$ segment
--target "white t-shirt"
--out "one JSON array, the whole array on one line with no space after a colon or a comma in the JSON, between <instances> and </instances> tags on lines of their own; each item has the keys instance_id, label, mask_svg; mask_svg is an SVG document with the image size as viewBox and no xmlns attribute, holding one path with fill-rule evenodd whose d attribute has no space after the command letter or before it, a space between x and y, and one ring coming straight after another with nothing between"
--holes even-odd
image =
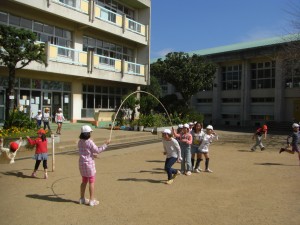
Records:
<instances>
[{"instance_id":1,"label":"white t-shirt","mask_svg":"<svg viewBox=\"0 0 300 225\"><path fill-rule=\"evenodd\" d=\"M203 137L201 145L199 146L199 150L204 153L207 153L209 150L209 148L208 148L210 144L211 144L213 139L215 136L212 134L209 135L205 133Z\"/></svg>"},{"instance_id":2,"label":"white t-shirt","mask_svg":"<svg viewBox=\"0 0 300 225\"><path fill-rule=\"evenodd\" d=\"M164 150L166 153L166 157L168 158L172 157L181 159L181 150L179 144L177 140L173 138L172 137L170 141L166 141L165 139L162 140L163 144Z\"/></svg>"}]
</instances>

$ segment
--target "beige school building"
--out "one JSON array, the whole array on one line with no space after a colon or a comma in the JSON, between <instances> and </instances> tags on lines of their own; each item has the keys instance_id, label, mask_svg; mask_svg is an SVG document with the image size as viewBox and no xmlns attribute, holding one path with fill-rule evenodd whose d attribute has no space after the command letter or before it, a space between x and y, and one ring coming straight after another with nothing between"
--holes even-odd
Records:
<instances>
[{"instance_id":1,"label":"beige school building","mask_svg":"<svg viewBox=\"0 0 300 225\"><path fill-rule=\"evenodd\" d=\"M94 117L95 112L100 112L99 122L110 120L113 113L120 106L122 97L132 91L139 90L140 86L149 84L150 40L150 18L151 0L146 0L41 0L1 0L0 5L0 24L31 30L37 35L38 41L46 44L48 67L35 62L16 72L16 88L15 105L23 110L30 110L30 114L35 114L39 109L50 108L52 115L59 108L63 109L64 116L71 122L90 119ZM4 118L5 98L8 72L6 67L0 65L0 121Z\"/></svg>"}]
</instances>

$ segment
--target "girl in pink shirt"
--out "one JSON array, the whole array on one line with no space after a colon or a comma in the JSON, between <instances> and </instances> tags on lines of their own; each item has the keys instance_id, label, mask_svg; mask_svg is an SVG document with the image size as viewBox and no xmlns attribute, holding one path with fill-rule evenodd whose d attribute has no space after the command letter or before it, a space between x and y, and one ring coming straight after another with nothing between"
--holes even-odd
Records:
<instances>
[{"instance_id":1,"label":"girl in pink shirt","mask_svg":"<svg viewBox=\"0 0 300 225\"><path fill-rule=\"evenodd\" d=\"M88 204L91 206L96 206L100 202L94 199L94 193L95 177L96 171L94 159L96 155L100 153L106 149L110 141L106 141L103 145L99 147L90 139L92 130L90 126L84 125L81 129L80 139L78 143L79 153L79 167L80 173L82 177L82 182L80 187L81 193L79 204ZM84 198L87 183L89 183L90 200Z\"/></svg>"}]
</instances>

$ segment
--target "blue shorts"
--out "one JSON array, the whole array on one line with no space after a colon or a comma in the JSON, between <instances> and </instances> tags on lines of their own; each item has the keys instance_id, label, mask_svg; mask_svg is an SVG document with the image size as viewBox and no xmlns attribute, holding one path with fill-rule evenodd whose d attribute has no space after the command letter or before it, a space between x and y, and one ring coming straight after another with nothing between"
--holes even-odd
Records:
<instances>
[{"instance_id":1,"label":"blue shorts","mask_svg":"<svg viewBox=\"0 0 300 225\"><path fill-rule=\"evenodd\" d=\"M200 152L199 146L191 146L191 153L192 155L197 153L201 153L201 150Z\"/></svg>"}]
</instances>

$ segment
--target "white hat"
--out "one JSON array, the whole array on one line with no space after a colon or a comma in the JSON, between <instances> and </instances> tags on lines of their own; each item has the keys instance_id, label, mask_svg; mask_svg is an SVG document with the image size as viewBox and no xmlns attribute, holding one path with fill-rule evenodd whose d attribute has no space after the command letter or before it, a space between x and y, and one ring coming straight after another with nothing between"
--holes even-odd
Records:
<instances>
[{"instance_id":1,"label":"white hat","mask_svg":"<svg viewBox=\"0 0 300 225\"><path fill-rule=\"evenodd\" d=\"M208 129L213 130L213 126L211 125L209 125L205 128Z\"/></svg>"},{"instance_id":2,"label":"white hat","mask_svg":"<svg viewBox=\"0 0 300 225\"><path fill-rule=\"evenodd\" d=\"M186 123L182 126L185 128L189 128L189 124Z\"/></svg>"},{"instance_id":3,"label":"white hat","mask_svg":"<svg viewBox=\"0 0 300 225\"><path fill-rule=\"evenodd\" d=\"M299 128L299 124L295 123L293 123L292 128Z\"/></svg>"},{"instance_id":4,"label":"white hat","mask_svg":"<svg viewBox=\"0 0 300 225\"><path fill-rule=\"evenodd\" d=\"M59 107L58 111L62 111L61 107L60 109Z\"/></svg>"},{"instance_id":5,"label":"white hat","mask_svg":"<svg viewBox=\"0 0 300 225\"><path fill-rule=\"evenodd\" d=\"M194 124L195 123L191 122L190 121L189 126L193 126Z\"/></svg>"},{"instance_id":6,"label":"white hat","mask_svg":"<svg viewBox=\"0 0 300 225\"><path fill-rule=\"evenodd\" d=\"M167 134L171 134L171 130L169 129L164 129L162 133Z\"/></svg>"},{"instance_id":7,"label":"white hat","mask_svg":"<svg viewBox=\"0 0 300 225\"><path fill-rule=\"evenodd\" d=\"M88 133L93 131L91 127L89 125L85 125L81 127L81 133Z\"/></svg>"},{"instance_id":8,"label":"white hat","mask_svg":"<svg viewBox=\"0 0 300 225\"><path fill-rule=\"evenodd\" d=\"M38 112L41 112L41 110L38 110Z\"/></svg>"},{"instance_id":9,"label":"white hat","mask_svg":"<svg viewBox=\"0 0 300 225\"><path fill-rule=\"evenodd\" d=\"M179 124L178 127L179 128L183 128L183 124Z\"/></svg>"}]
</instances>

